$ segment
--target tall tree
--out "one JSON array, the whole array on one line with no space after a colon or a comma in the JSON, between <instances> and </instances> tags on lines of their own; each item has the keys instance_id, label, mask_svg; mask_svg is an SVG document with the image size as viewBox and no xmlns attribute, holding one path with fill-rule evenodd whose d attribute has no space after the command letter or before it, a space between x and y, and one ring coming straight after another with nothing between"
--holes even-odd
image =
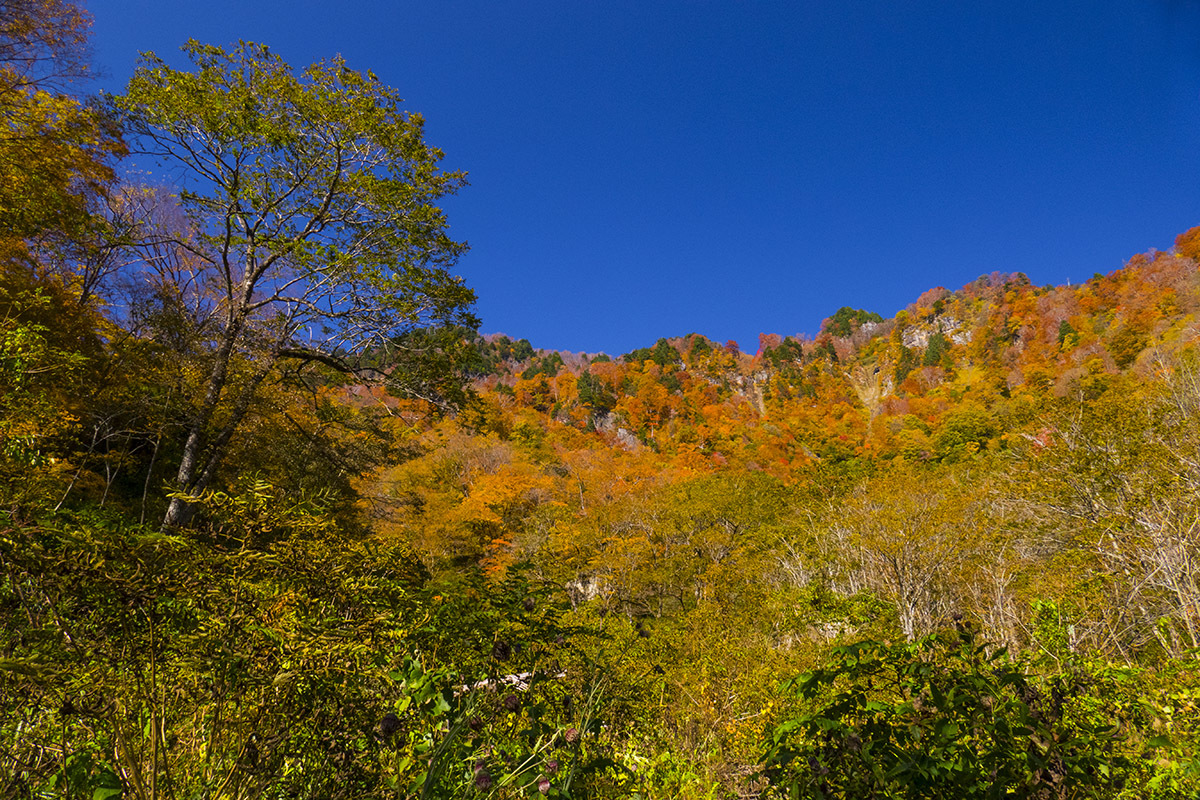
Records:
<instances>
[{"instance_id":1,"label":"tall tree","mask_svg":"<svg viewBox=\"0 0 1200 800\"><path fill-rule=\"evenodd\" d=\"M87 77L87 36L91 18L79 7L63 0L0 0L0 493L6 502L48 497L46 477L64 470L63 448L75 427L88 376L84 365L95 365L101 339L95 333L101 317L81 293L71 264L55 274L48 264L48 253L67 239L78 237L93 223L92 211L112 181L111 161L122 151L122 141L111 117L96 105L83 102L68 91L73 82Z\"/></svg>"},{"instance_id":2,"label":"tall tree","mask_svg":"<svg viewBox=\"0 0 1200 800\"><path fill-rule=\"evenodd\" d=\"M407 394L441 404L452 402L462 390L446 351L459 348L462 330L478 324L469 311L475 294L447 270L466 247L448 237L445 215L434 203L464 185L464 174L439 170L441 152L423 142L423 118L400 110L401 99L373 75L351 71L340 58L312 65L299 74L264 46L244 42L230 50L189 41L183 48L195 70L177 71L152 54L145 54L123 97L117 98L135 152L150 155L181 176L180 199L195 232L176 241L195 255L204 272L192 288L209 292L218 309L202 393L196 401L177 472L176 487L182 496L192 496L209 487L233 436L246 417L264 380L283 360L322 364L359 377L389 381ZM193 506L177 496L165 516L166 525L187 524Z\"/></svg>"},{"instance_id":3,"label":"tall tree","mask_svg":"<svg viewBox=\"0 0 1200 800\"><path fill-rule=\"evenodd\" d=\"M25 256L24 240L46 232L75 226L87 217L87 202L111 180L110 158L122 148L119 137L107 118L96 106L83 103L65 91L69 83L87 76L87 35L91 18L77 6L60 0L0 0L0 259L10 263Z\"/></svg>"}]
</instances>

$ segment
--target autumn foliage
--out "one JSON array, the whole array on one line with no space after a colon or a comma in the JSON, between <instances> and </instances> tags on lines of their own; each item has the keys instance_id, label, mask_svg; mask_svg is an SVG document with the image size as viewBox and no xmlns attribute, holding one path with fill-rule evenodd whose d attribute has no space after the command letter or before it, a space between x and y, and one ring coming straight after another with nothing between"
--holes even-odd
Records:
<instances>
[{"instance_id":1,"label":"autumn foliage","mask_svg":"<svg viewBox=\"0 0 1200 800\"><path fill-rule=\"evenodd\" d=\"M416 184L365 163L352 182L364 195L314 207L336 217L291 230L312 186L285 188L270 204L244 182L296 177L250 159L228 189L245 207L115 179L126 138L161 135L182 114L237 117L266 159L301 155L295 128L269 131L253 96L176 92L229 65L322 112L331 143L365 120L377 120L347 147L363 157L400 147L432 181L440 153L422 143L420 119L398 114L393 92L335 62L299 76L264 48L246 44L232 53L191 43L195 75L148 58L129 97L104 109L77 94L88 16L57 0L0 4L0 573L0 796L69 798L448 797L834 798L882 797L1191 798L1200 793L1200 330L1200 227L1079 285L1037 287L1022 273L989 273L955 291L935 286L893 317L842 306L810 337L763 333L753 355L696 333L664 337L626 354L568 353L474 330L470 290L443 270L459 251L432 201L462 183L448 172L414 200L409 238L379 215ZM225 223L262 211L261 227L285 231L245 261ZM345 164L318 147L314 161L339 177ZM351 95L362 114L336 123Z\"/></svg>"}]
</instances>

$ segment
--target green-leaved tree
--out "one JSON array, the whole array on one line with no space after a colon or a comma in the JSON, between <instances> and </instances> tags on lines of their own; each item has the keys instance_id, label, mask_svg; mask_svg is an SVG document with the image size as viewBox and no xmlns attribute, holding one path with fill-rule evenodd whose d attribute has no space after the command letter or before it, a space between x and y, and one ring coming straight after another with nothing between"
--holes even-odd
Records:
<instances>
[{"instance_id":1,"label":"green-leaved tree","mask_svg":"<svg viewBox=\"0 0 1200 800\"><path fill-rule=\"evenodd\" d=\"M262 45L243 42L229 50L190 41L183 48L194 70L174 70L152 53L145 54L123 97L116 97L134 152L153 157L179 179L179 200L192 222L189 236L161 233L192 253L198 265L192 283L178 290L206 295L208 353L201 390L195 401L175 480L177 492L163 521L170 526L189 522L193 498L210 485L232 438L251 410L263 381L284 361L322 364L361 379L386 381L408 395L447 405L461 395L462 385L447 354L462 347L462 330L478 325L470 310L475 294L447 270L466 247L448 237L446 217L435 203L464 184L464 174L439 170L442 153L424 142L422 117L401 111L401 99L373 75L351 71L339 57L298 72Z\"/></svg>"}]
</instances>

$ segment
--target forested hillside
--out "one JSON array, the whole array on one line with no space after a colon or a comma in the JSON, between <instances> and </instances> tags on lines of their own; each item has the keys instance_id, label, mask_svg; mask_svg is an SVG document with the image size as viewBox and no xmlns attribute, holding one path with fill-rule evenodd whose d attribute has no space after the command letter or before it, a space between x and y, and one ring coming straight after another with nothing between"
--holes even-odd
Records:
<instances>
[{"instance_id":1,"label":"forested hillside","mask_svg":"<svg viewBox=\"0 0 1200 800\"><path fill-rule=\"evenodd\" d=\"M184 71L148 54L122 96L85 99L87 15L61 0L19 0L0 9L0 612L0 797L131 799L300 797L981 798L1194 798L1200 791L1200 226L1081 285L1035 287L1024 274L988 274L958 290L930 289L893 317L843 306L812 337L763 334L753 355L690 332L620 356L535 350L527 340L480 334L440 202L463 185L392 90L336 59L298 72L261 45L187 45ZM158 184L122 167L129 152L168 162L178 183Z\"/></svg>"},{"instance_id":2,"label":"forested hillside","mask_svg":"<svg viewBox=\"0 0 1200 800\"><path fill-rule=\"evenodd\" d=\"M378 513L377 531L410 544L434 573L478 567L494 579L516 572L564 589L576 613L616 614L648 641L669 753L706 765L704 776L733 793L763 751L761 736L780 712L779 678L809 670L838 645L860 640L919 642L949 629L1020 656L1035 674L1048 669L1083 695L1098 730L1130 732L1133 695L1148 691L1142 738L1124 739L1131 761L1175 724L1185 740L1196 633L1197 466L1200 462L1200 366L1196 359L1200 228L1181 235L1172 251L1135 255L1124 268L1076 286L1034 287L1023 274L985 276L955 292L931 289L893 318L842 307L812 339L764 334L754 356L692 333L616 358L542 352L503 336L476 340L478 398L460 414L413 433L419 455L361 485ZM1159 773L1123 777L1129 797L1182 781L1191 771L1189 756L1158 758ZM815 759L830 748L805 739Z\"/></svg>"}]
</instances>

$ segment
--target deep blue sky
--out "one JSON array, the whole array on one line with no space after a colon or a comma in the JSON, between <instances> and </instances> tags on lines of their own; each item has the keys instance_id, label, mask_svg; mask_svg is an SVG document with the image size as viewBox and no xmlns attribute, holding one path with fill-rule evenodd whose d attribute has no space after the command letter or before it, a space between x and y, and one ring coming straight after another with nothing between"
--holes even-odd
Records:
<instances>
[{"instance_id":1,"label":"deep blue sky","mask_svg":"<svg viewBox=\"0 0 1200 800\"><path fill-rule=\"evenodd\" d=\"M95 59L110 90L121 89L142 49L184 65L177 48L189 37L222 46L243 39L266 43L297 68L339 52L353 68L373 71L427 118L427 140L446 151L445 167L468 170L471 185L446 203L454 235L473 246L457 270L478 293L482 330L529 338L536 347L618 353L692 331L754 351L759 332L812 334L837 307L848 304L890 316L935 284L954 289L991 270L1025 271L1035 283L1062 283L1113 270L1138 251L1170 248L1175 235L1200 222L1200 3L1177 0L1022 0L817 2L806 0L422 0L265 0L92 0Z\"/></svg>"}]
</instances>

